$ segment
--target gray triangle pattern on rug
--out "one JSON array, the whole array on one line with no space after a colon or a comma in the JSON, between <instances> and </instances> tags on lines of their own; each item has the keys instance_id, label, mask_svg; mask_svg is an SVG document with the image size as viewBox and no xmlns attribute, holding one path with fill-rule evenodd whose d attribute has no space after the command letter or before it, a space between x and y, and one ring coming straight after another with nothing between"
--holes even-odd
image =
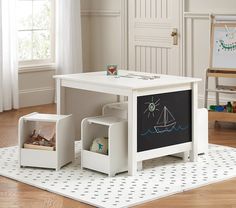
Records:
<instances>
[{"instance_id":1,"label":"gray triangle pattern on rug","mask_svg":"<svg viewBox=\"0 0 236 208\"><path fill-rule=\"evenodd\" d=\"M130 176L126 173L120 174L114 177L108 177L107 175L88 170L81 170L80 165L80 142L76 142L75 148L76 156L75 162L66 166L59 171L33 168L19 168L18 161L18 147L0 148L0 175L58 194L82 202L98 207L105 207L109 208L116 207L128 207L147 202L164 197L213 183L231 178L236 176L236 149L228 147L215 145L209 145L209 152L208 156L204 155L200 156L198 162L193 163L191 162L184 163L181 159L173 157L164 157L151 160L144 162L144 169L135 176Z\"/></svg>"}]
</instances>

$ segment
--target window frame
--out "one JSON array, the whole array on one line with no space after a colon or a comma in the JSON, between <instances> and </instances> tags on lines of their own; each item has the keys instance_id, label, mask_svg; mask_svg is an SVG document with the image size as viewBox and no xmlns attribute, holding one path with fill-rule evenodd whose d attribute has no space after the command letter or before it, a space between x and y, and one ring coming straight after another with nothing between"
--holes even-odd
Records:
<instances>
[{"instance_id":1,"label":"window frame","mask_svg":"<svg viewBox=\"0 0 236 208\"><path fill-rule=\"evenodd\" d=\"M18 68L19 71L33 71L33 69L38 70L41 68L46 67L52 69L56 68L55 67L55 44L56 40L55 36L56 22L55 20L56 16L56 10L55 12L56 6L56 0L51 0L51 30L48 31L50 31L51 39L51 49L50 47L51 53L51 58L49 59L45 59L29 60L19 61L18 64L19 67ZM34 0L30 0L32 1ZM30 29L29 31L31 31ZM18 30L17 31L18 33Z\"/></svg>"}]
</instances>

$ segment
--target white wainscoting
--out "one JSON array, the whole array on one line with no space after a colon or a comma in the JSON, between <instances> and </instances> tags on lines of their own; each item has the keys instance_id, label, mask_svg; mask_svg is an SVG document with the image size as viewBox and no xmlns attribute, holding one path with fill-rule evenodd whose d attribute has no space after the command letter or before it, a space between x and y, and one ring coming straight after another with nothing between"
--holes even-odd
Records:
<instances>
[{"instance_id":1,"label":"white wainscoting","mask_svg":"<svg viewBox=\"0 0 236 208\"><path fill-rule=\"evenodd\" d=\"M54 81L52 77L55 73L55 69L53 68L42 67L38 68L28 68L23 70L19 70L19 104L21 108L24 107L40 105L49 104L54 102L55 88Z\"/></svg>"},{"instance_id":2,"label":"white wainscoting","mask_svg":"<svg viewBox=\"0 0 236 208\"><path fill-rule=\"evenodd\" d=\"M43 88L38 88L26 90L20 90L19 94L20 96L20 107L34 106L41 105L49 104L54 102L55 90L55 88L45 87L41 87Z\"/></svg>"}]
</instances>

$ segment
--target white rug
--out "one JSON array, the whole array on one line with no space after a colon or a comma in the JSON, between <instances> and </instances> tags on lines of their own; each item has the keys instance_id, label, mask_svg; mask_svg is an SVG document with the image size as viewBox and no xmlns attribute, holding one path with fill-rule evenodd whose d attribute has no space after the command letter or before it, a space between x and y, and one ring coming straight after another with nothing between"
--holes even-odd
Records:
<instances>
[{"instance_id":1,"label":"white rug","mask_svg":"<svg viewBox=\"0 0 236 208\"><path fill-rule=\"evenodd\" d=\"M121 174L113 178L110 178L103 174L87 170L80 170L80 143L76 142L76 159L74 163L65 167L58 172L51 170L29 168L21 169L18 168L18 151L17 147L3 148L0 149L0 175L55 193L98 207L105 207L109 208L116 207L127 207L136 205L184 191L231 178L236 176L236 149L228 147L209 145L209 156L200 156L199 161L195 163L184 163L180 159L172 157L164 157L144 162L144 170L139 172L135 177L128 176L127 173Z\"/></svg>"}]
</instances>

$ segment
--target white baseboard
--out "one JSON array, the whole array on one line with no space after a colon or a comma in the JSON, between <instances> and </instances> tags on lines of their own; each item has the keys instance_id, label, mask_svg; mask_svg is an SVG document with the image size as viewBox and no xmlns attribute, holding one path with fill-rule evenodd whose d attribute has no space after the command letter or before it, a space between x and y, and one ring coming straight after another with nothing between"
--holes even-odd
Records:
<instances>
[{"instance_id":1,"label":"white baseboard","mask_svg":"<svg viewBox=\"0 0 236 208\"><path fill-rule=\"evenodd\" d=\"M19 93L19 98L20 108L25 107L41 105L54 103L55 89L53 88L47 87L43 87L45 88L40 88L25 90L21 90Z\"/></svg>"}]
</instances>

